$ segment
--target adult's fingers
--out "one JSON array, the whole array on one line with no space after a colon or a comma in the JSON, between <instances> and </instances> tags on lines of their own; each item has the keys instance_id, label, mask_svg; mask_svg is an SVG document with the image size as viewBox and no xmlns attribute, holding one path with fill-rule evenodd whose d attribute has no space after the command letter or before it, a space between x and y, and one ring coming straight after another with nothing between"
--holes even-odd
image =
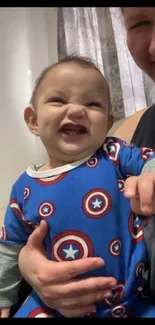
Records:
<instances>
[{"instance_id":1,"label":"adult's fingers","mask_svg":"<svg viewBox=\"0 0 155 325\"><path fill-rule=\"evenodd\" d=\"M131 199L131 210L136 214L143 214L140 208L140 203L139 198L135 198Z\"/></svg>"},{"instance_id":2,"label":"adult's fingers","mask_svg":"<svg viewBox=\"0 0 155 325\"><path fill-rule=\"evenodd\" d=\"M132 177L127 178L124 185L124 193L125 197L129 198L129 199L134 197L138 195L137 179L137 177L136 176L132 176Z\"/></svg>"},{"instance_id":3,"label":"adult's fingers","mask_svg":"<svg viewBox=\"0 0 155 325\"><path fill-rule=\"evenodd\" d=\"M69 280L76 277L89 271L92 271L100 268L104 266L104 262L103 259L96 257L89 257L91 258L87 258L71 261L67 261L59 262L49 261L48 264L48 274L49 278L46 279L48 283L50 278L51 279L52 285ZM42 269L42 276L44 279L45 271L44 273Z\"/></svg>"},{"instance_id":4,"label":"adult's fingers","mask_svg":"<svg viewBox=\"0 0 155 325\"><path fill-rule=\"evenodd\" d=\"M92 313L92 314L96 312L96 308L95 305L86 305L88 306L84 306L72 309L68 309L64 308L59 309L59 311L64 317L71 318L83 317L84 316Z\"/></svg>"},{"instance_id":5,"label":"adult's fingers","mask_svg":"<svg viewBox=\"0 0 155 325\"><path fill-rule=\"evenodd\" d=\"M43 219L40 224L33 232L29 237L29 238L26 245L24 246L20 252L18 260L19 267L21 272L23 276L31 286L34 286L35 281L34 279L34 275L36 279L36 276L37 272L40 272L42 266L42 274L44 274L44 278L47 277L46 271L47 272L52 269L49 266L48 268L49 262L47 258L47 254L43 241L48 231L48 224ZM30 273L28 269L30 267L31 268L31 272ZM28 266L29 263L29 267Z\"/></svg>"},{"instance_id":6,"label":"adult's fingers","mask_svg":"<svg viewBox=\"0 0 155 325\"><path fill-rule=\"evenodd\" d=\"M10 313L10 308L3 308L2 310L1 308L0 314L0 318L8 318Z\"/></svg>"},{"instance_id":7,"label":"adult's fingers","mask_svg":"<svg viewBox=\"0 0 155 325\"><path fill-rule=\"evenodd\" d=\"M153 201L154 189L154 184L152 176L152 174L142 174L138 179L138 194L140 202L140 210L141 210L143 214L150 215L152 214Z\"/></svg>"},{"instance_id":8,"label":"adult's fingers","mask_svg":"<svg viewBox=\"0 0 155 325\"><path fill-rule=\"evenodd\" d=\"M111 290L113 288L117 285L116 280L112 277L89 277L91 278L81 279L73 279L66 283L55 285L53 287L53 296L55 292L56 294L55 299L57 299L57 295L59 298L60 296L65 298L73 297L71 298L77 297L79 300L79 296L85 295L86 294L90 294L99 291Z\"/></svg>"},{"instance_id":9,"label":"adult's fingers","mask_svg":"<svg viewBox=\"0 0 155 325\"><path fill-rule=\"evenodd\" d=\"M48 225L46 221L44 220L43 219L40 223L40 224L32 233L29 237L29 238L27 242L27 246L31 246L35 247L43 244L43 241L46 235L47 235L48 229Z\"/></svg>"},{"instance_id":10,"label":"adult's fingers","mask_svg":"<svg viewBox=\"0 0 155 325\"><path fill-rule=\"evenodd\" d=\"M63 307L64 308L74 308L78 306L82 306L83 307L89 303L92 303L110 297L111 291L116 285L116 280L113 278L99 277L94 278L90 278L82 280L78 279L79 280L71 282L63 284L63 283L58 285L46 286L46 291L42 292L40 296L44 303L51 308L58 310ZM81 303L82 300L82 305Z\"/></svg>"},{"instance_id":11,"label":"adult's fingers","mask_svg":"<svg viewBox=\"0 0 155 325\"><path fill-rule=\"evenodd\" d=\"M101 290L103 291L98 291L91 293L89 293L89 292L84 295L80 296L75 296L70 298L64 299L61 300L61 307L64 308L69 309L80 308L88 305L92 305L96 302L98 301L102 301L111 297L112 296L112 292L109 290ZM56 302L58 305L60 302L59 298Z\"/></svg>"}]
</instances>

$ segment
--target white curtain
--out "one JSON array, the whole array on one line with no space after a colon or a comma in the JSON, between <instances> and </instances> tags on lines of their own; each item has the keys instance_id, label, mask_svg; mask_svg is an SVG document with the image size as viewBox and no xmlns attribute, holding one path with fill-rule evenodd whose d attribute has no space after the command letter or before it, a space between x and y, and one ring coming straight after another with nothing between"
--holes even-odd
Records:
<instances>
[{"instance_id":1,"label":"white curtain","mask_svg":"<svg viewBox=\"0 0 155 325\"><path fill-rule=\"evenodd\" d=\"M47 65L51 64L57 60L57 8L0 8L0 158L0 206L5 206L8 202L10 190L12 185L22 172L24 172L28 165L34 163L40 163L46 156L43 147L38 139L30 133L25 125L23 118L24 109L29 103L34 82L38 75Z\"/></svg>"},{"instance_id":2,"label":"white curtain","mask_svg":"<svg viewBox=\"0 0 155 325\"><path fill-rule=\"evenodd\" d=\"M153 83L137 66L133 60L127 48L124 24L120 8L112 7L62 7L58 9L58 57L61 58L69 54L75 53L83 56L87 56L94 60L105 76L108 81L110 88L113 110L116 120L128 116L141 109L150 105L155 102L155 87Z\"/></svg>"}]
</instances>

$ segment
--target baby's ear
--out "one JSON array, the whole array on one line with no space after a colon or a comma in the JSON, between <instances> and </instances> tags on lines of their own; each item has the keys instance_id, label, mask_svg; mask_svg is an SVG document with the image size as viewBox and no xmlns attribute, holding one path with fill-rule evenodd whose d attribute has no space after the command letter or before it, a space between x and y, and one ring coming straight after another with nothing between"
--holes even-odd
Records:
<instances>
[{"instance_id":1,"label":"baby's ear","mask_svg":"<svg viewBox=\"0 0 155 325\"><path fill-rule=\"evenodd\" d=\"M27 125L29 129L33 134L37 136L39 135L38 130L38 125L36 112L34 108L32 107L34 106L29 106L25 108L24 113L24 118L25 122Z\"/></svg>"},{"instance_id":2,"label":"baby's ear","mask_svg":"<svg viewBox=\"0 0 155 325\"><path fill-rule=\"evenodd\" d=\"M112 127L114 123L114 117L112 113L110 113L108 117L107 130L107 134Z\"/></svg>"}]
</instances>

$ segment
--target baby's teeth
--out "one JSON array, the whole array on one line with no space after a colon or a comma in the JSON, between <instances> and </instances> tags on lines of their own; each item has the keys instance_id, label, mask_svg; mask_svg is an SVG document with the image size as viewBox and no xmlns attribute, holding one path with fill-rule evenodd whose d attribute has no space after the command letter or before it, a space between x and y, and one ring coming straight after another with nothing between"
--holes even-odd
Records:
<instances>
[{"instance_id":1,"label":"baby's teeth","mask_svg":"<svg viewBox=\"0 0 155 325\"><path fill-rule=\"evenodd\" d=\"M78 133L79 132L74 131L70 131L69 133L70 135L74 135Z\"/></svg>"},{"instance_id":2,"label":"baby's teeth","mask_svg":"<svg viewBox=\"0 0 155 325\"><path fill-rule=\"evenodd\" d=\"M77 131L69 131L70 136L71 135L75 135L81 133Z\"/></svg>"}]
</instances>

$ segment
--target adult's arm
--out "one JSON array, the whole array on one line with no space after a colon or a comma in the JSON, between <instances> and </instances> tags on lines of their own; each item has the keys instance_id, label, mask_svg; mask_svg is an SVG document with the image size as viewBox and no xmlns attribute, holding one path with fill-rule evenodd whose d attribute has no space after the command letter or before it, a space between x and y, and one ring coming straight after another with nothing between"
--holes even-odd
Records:
<instances>
[{"instance_id":1,"label":"adult's arm","mask_svg":"<svg viewBox=\"0 0 155 325\"><path fill-rule=\"evenodd\" d=\"M125 120L122 124L120 128L118 128L114 135L114 136L124 139L122 140L130 141L140 147L149 147L155 150L155 135L154 137L155 131L155 105L153 105L147 109L140 110ZM154 268L155 262L155 219L153 216L147 223L143 229L144 233L145 242L148 256L150 264L150 282L151 296L155 302L155 266ZM144 222L143 217L141 222Z\"/></svg>"},{"instance_id":2,"label":"adult's arm","mask_svg":"<svg viewBox=\"0 0 155 325\"><path fill-rule=\"evenodd\" d=\"M114 132L113 136L117 137L130 142L136 129L139 122L142 116L146 110L147 109L141 109L141 110L136 112L132 115L125 119L125 120L118 129Z\"/></svg>"},{"instance_id":3,"label":"adult's arm","mask_svg":"<svg viewBox=\"0 0 155 325\"><path fill-rule=\"evenodd\" d=\"M46 222L42 221L39 227L35 229L31 236L29 238L26 246L21 251L19 257L19 264L20 270L27 282L31 285L46 305L60 312L64 317L79 317L91 312L95 312L95 302L111 296L111 289L116 286L116 280L111 277L92 277L84 279L78 279L77 276L93 270L98 269L104 266L104 261L100 258L87 258L73 261L59 262L51 261L47 259L45 249L43 245L43 240L47 233L48 227Z\"/></svg>"}]
</instances>

